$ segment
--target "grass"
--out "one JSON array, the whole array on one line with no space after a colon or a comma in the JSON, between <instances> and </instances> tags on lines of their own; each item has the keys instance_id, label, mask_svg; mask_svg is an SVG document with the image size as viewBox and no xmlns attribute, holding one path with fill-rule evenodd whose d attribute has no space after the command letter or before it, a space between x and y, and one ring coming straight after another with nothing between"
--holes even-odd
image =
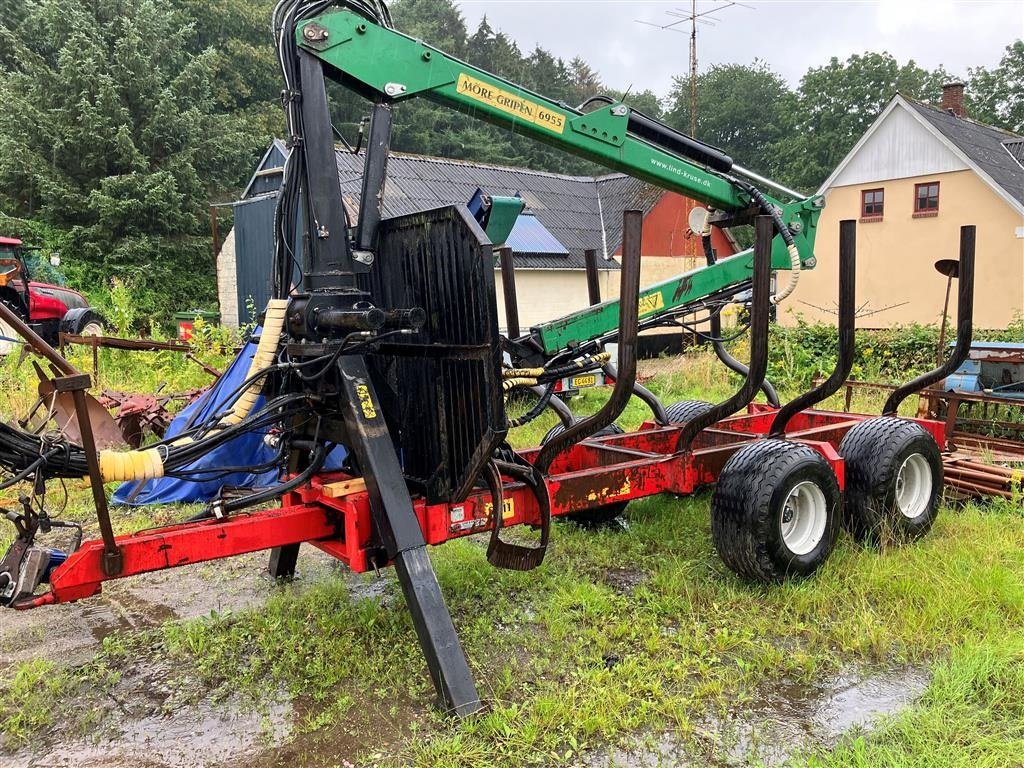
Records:
<instances>
[{"instance_id":1,"label":"grass","mask_svg":"<svg viewBox=\"0 0 1024 768\"><path fill-rule=\"evenodd\" d=\"M930 537L910 547L879 553L844 540L816 578L775 588L752 586L733 577L718 560L709 541L706 495L690 499L654 498L632 505L629 531L582 531L570 525L557 525L549 561L533 573L498 572L487 565L478 543L460 539L434 551L432 558L489 711L464 723L447 722L428 707L433 695L404 604L394 583L383 603L354 597L345 578L330 579L302 593L285 586L258 610L171 624L112 642L91 665L55 673L60 685L101 678L97 671L129 664L138 656L168 660L199 696L240 693L257 702L270 691L284 690L302 705L298 731L343 732L383 755L380 763L444 766L563 764L582 751L651 730L671 731L698 754L702 744L694 726L705 712L722 710L777 680L808 682L850 664L938 663L930 691L915 708L870 736L808 760L813 765L939 765L944 751L969 746L979 765L999 765L1021 737L1011 700L1024 696L1024 680L1013 668L1024 648L1024 515L1007 504L946 510ZM33 683L55 670L32 660L0 686L14 716L0 725L10 740L51 726L55 719L45 713L47 699ZM401 714L384 744L367 736L398 702ZM632 591L623 591L614 577L623 567L636 574ZM295 764L320 765L326 756L314 752ZM963 700L954 709L942 705L951 690ZM972 724L999 715L974 737ZM914 737L921 728L940 729L926 738ZM882 759L903 749L907 759Z\"/></svg>"},{"instance_id":2,"label":"grass","mask_svg":"<svg viewBox=\"0 0 1024 768\"><path fill-rule=\"evenodd\" d=\"M117 683L117 671L153 660L172 669L168 685L195 698L241 695L255 705L282 690L296 706L295 745L282 748L280 758L293 765L372 764L450 767L568 765L593 748L632 741L644 734L669 732L697 765L709 753L702 718L741 706L765 686L782 681L809 683L850 666L913 663L933 670L931 685L920 701L873 731L794 759L794 764L812 766L1008 766L1020 763L1024 739L1024 510L1011 501L946 507L929 537L908 547L879 551L858 546L844 534L830 560L813 579L770 588L745 583L722 566L711 544L707 493L690 498L656 497L631 504L628 530L585 531L568 524L556 524L544 566L528 574L492 569L479 540L456 540L432 551L432 558L487 710L461 723L446 719L432 709L433 692L400 591L388 573L384 600L361 598L351 584L376 577L329 577L311 586L281 585L257 608L108 637L93 661L71 668L39 657L0 672L0 698L8 703L0 727L8 747L56 727L82 731L95 717L97 704ZM722 398L736 385L705 355L680 372L670 370L647 384L666 400ZM185 509L126 514L117 524L122 531L186 516ZM556 419L549 415L515 434L515 445L535 444ZM88 517L85 489L72 487L69 515ZM629 429L648 417L643 406L633 401L619 422ZM573 404L583 412L598 407L601 394L590 392Z\"/></svg>"},{"instance_id":3,"label":"grass","mask_svg":"<svg viewBox=\"0 0 1024 768\"><path fill-rule=\"evenodd\" d=\"M955 647L948 657L936 664L930 687L916 705L885 723L879 731L869 737L857 737L829 754L812 755L807 763L814 768L866 768L883 765L922 768L1003 768L1020 765L1024 754L1024 638L1018 633L1005 637L969 642Z\"/></svg>"}]
</instances>

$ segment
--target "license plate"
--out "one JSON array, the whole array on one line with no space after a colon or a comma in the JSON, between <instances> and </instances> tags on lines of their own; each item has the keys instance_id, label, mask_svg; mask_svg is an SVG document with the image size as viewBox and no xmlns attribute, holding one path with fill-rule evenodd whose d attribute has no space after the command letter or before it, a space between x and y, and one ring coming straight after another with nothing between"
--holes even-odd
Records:
<instances>
[{"instance_id":1,"label":"license plate","mask_svg":"<svg viewBox=\"0 0 1024 768\"><path fill-rule=\"evenodd\" d=\"M588 375L583 375L572 377L570 380L570 386L573 388L595 387L597 379L596 374L590 374Z\"/></svg>"}]
</instances>

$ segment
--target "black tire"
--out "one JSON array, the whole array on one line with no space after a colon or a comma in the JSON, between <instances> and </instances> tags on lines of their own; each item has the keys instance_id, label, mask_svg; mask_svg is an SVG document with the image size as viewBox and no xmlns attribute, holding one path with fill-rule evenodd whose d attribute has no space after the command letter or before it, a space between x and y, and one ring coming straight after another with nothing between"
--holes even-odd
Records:
<instances>
[{"instance_id":1,"label":"black tire","mask_svg":"<svg viewBox=\"0 0 1024 768\"><path fill-rule=\"evenodd\" d=\"M765 583L778 582L788 577L806 577L818 569L832 551L840 526L840 494L837 480L828 462L817 452L808 446L784 440L768 439L748 444L732 455L722 470L713 495L711 509L712 535L715 547L725 564L740 576ZM794 503L801 517L794 518Z\"/></svg>"},{"instance_id":2,"label":"black tire","mask_svg":"<svg viewBox=\"0 0 1024 768\"><path fill-rule=\"evenodd\" d=\"M698 416L702 415L714 406L710 403L705 401L693 400L686 400L673 403L665 409L671 424L683 424Z\"/></svg>"},{"instance_id":3,"label":"black tire","mask_svg":"<svg viewBox=\"0 0 1024 768\"><path fill-rule=\"evenodd\" d=\"M600 430L592 436L598 437L616 434L624 434L624 430L617 424L613 422ZM555 436L564 432L567 427L560 421L549 430L542 439L542 445L547 443Z\"/></svg>"},{"instance_id":4,"label":"black tire","mask_svg":"<svg viewBox=\"0 0 1024 768\"><path fill-rule=\"evenodd\" d=\"M844 525L858 541L873 543L897 543L920 538L930 530L938 513L943 482L943 467L939 448L932 436L920 425L910 420L894 417L881 417L864 421L853 427L840 442L839 451L844 460L846 482L844 512Z\"/></svg>"},{"instance_id":5,"label":"black tire","mask_svg":"<svg viewBox=\"0 0 1024 768\"><path fill-rule=\"evenodd\" d=\"M103 317L95 310L89 307L72 309L65 314L60 323L60 332L77 335L103 335L105 322Z\"/></svg>"},{"instance_id":6,"label":"black tire","mask_svg":"<svg viewBox=\"0 0 1024 768\"><path fill-rule=\"evenodd\" d=\"M624 512L629 502L619 502L579 512L564 515L564 519L574 522L582 527L595 528L607 525ZM616 434L624 434L624 430L617 424L613 422L595 433L593 437L598 437ZM546 444L555 436L565 431L565 425L560 421L547 432L542 440L542 444Z\"/></svg>"}]
</instances>

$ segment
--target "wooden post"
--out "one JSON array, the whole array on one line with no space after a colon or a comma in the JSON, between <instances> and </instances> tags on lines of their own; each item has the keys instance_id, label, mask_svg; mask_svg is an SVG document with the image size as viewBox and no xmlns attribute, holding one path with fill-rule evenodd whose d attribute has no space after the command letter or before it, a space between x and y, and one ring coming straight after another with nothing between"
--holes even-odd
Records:
<instances>
[{"instance_id":1,"label":"wooden post","mask_svg":"<svg viewBox=\"0 0 1024 768\"><path fill-rule=\"evenodd\" d=\"M584 251L589 300L590 305L601 304L601 296L598 267L598 255L596 249L588 249Z\"/></svg>"},{"instance_id":2,"label":"wooden post","mask_svg":"<svg viewBox=\"0 0 1024 768\"><path fill-rule=\"evenodd\" d=\"M516 291L512 248L502 246L499 250L507 326L507 334L510 339L517 338L521 335L520 331Z\"/></svg>"}]
</instances>

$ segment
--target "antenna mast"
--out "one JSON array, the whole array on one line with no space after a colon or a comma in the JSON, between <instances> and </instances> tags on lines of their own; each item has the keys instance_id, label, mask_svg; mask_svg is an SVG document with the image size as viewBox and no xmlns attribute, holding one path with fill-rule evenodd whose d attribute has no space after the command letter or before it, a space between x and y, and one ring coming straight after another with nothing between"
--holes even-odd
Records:
<instances>
[{"instance_id":1,"label":"antenna mast","mask_svg":"<svg viewBox=\"0 0 1024 768\"><path fill-rule=\"evenodd\" d=\"M727 0L709 9L698 11L697 0L691 0L689 12L679 9L670 10L665 13L677 20L661 25L637 19L638 23L664 30L685 34L684 30L677 27L685 22L690 21L689 72L689 134L696 138L697 130L697 81L698 69L697 46L697 23L714 26L719 20L712 15L733 6L752 7L736 0Z\"/></svg>"}]
</instances>

